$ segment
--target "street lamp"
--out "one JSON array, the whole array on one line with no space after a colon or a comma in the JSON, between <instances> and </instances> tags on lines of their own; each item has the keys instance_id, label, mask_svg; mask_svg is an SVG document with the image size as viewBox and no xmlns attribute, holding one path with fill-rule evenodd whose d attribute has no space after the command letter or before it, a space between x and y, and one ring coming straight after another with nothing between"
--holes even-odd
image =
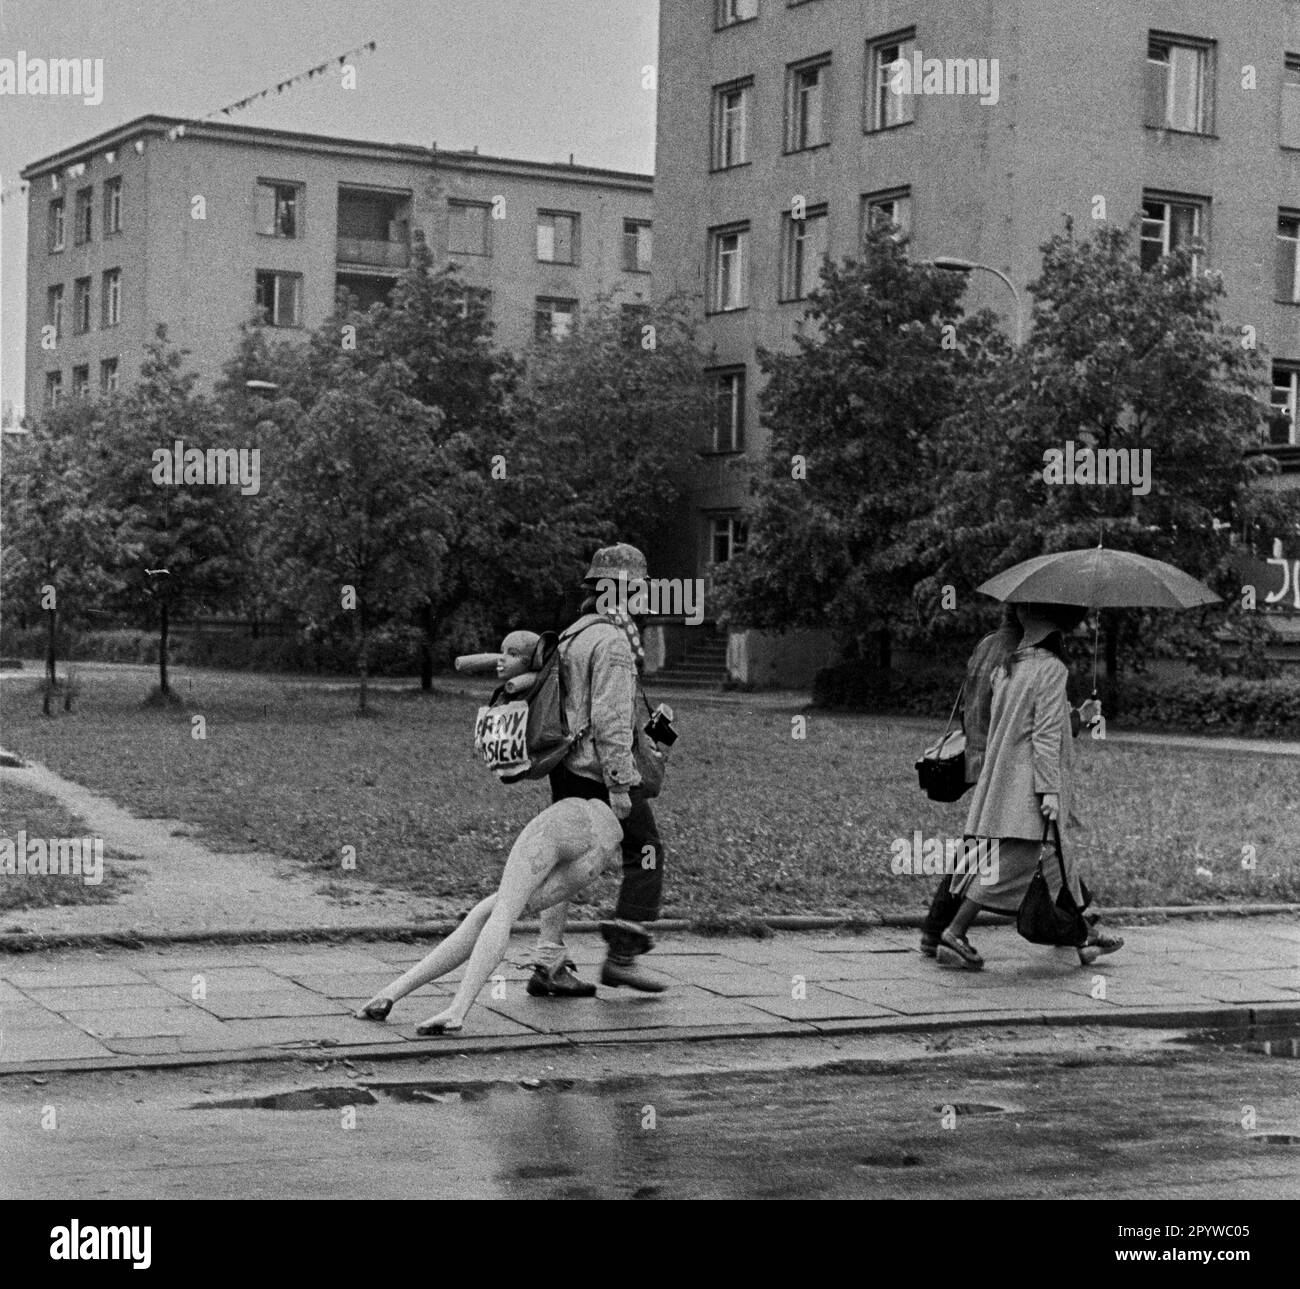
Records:
<instances>
[{"instance_id":1,"label":"street lamp","mask_svg":"<svg viewBox=\"0 0 1300 1289\"><path fill-rule=\"evenodd\" d=\"M1022 342L1022 314L1020 293L1009 277L1001 271L991 266L951 256L934 257L929 263L942 270L967 274L976 270L984 270L997 276L1011 291L1015 302L1015 342L1018 348Z\"/></svg>"}]
</instances>

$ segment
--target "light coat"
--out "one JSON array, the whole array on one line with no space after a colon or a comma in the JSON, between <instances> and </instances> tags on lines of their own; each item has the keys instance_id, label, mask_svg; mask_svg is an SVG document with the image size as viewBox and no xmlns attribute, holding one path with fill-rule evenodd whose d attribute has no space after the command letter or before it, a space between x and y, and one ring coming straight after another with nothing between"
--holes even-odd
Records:
<instances>
[{"instance_id":1,"label":"light coat","mask_svg":"<svg viewBox=\"0 0 1300 1289\"><path fill-rule=\"evenodd\" d=\"M1040 810L1040 795L1054 792L1060 796L1059 820L1064 834L1072 793L1072 734L1065 664L1049 651L1033 646L1012 654L1013 667L1009 677L1005 667L996 668L991 677L992 699L985 759L970 804L965 830L968 837L1042 839L1045 821Z\"/></svg>"},{"instance_id":2,"label":"light coat","mask_svg":"<svg viewBox=\"0 0 1300 1289\"><path fill-rule=\"evenodd\" d=\"M560 635L560 667L566 690L565 711L570 730L586 729L562 764L573 773L605 784L608 789L625 791L641 782L633 754L633 728L636 712L636 663L625 632L600 615L586 614Z\"/></svg>"}]
</instances>

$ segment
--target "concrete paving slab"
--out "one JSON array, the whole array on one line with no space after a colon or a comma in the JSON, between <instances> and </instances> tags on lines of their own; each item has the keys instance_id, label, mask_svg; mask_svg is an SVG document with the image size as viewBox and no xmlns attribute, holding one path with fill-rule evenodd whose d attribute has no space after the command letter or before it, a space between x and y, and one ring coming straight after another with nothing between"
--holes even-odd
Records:
<instances>
[{"instance_id":1,"label":"concrete paving slab","mask_svg":"<svg viewBox=\"0 0 1300 1289\"><path fill-rule=\"evenodd\" d=\"M166 1009L89 1010L65 1012L66 1020L97 1038L143 1038L151 1035L174 1036L186 1033L220 1033L218 1022L194 1008L170 1008Z\"/></svg>"},{"instance_id":2,"label":"concrete paving slab","mask_svg":"<svg viewBox=\"0 0 1300 1289\"><path fill-rule=\"evenodd\" d=\"M340 1002L301 988L294 990L283 988L275 992L242 994L235 991L224 992L195 1001L195 1006L224 1020L263 1018L281 1018L341 1014L346 1010Z\"/></svg>"},{"instance_id":3,"label":"concrete paving slab","mask_svg":"<svg viewBox=\"0 0 1300 1289\"><path fill-rule=\"evenodd\" d=\"M760 996L775 997L784 994L788 996L795 984L797 972L788 976L778 972L765 970L756 970L722 975L698 975L691 978L691 984L709 993L722 997L733 997L738 998ZM804 984L808 984L812 977L804 977Z\"/></svg>"},{"instance_id":4,"label":"concrete paving slab","mask_svg":"<svg viewBox=\"0 0 1300 1289\"><path fill-rule=\"evenodd\" d=\"M132 985L63 987L27 986L24 991L31 1000L52 1011L63 1012L70 1010L117 1010L137 1008L152 1009L166 1008L175 1004L176 995L148 983Z\"/></svg>"},{"instance_id":5,"label":"concrete paving slab","mask_svg":"<svg viewBox=\"0 0 1300 1289\"><path fill-rule=\"evenodd\" d=\"M215 965L207 968L197 967L191 971L170 969L150 972L150 980L160 987L180 996L190 998L199 981L209 997L219 993L267 993L286 988L286 977L262 966L249 966L235 967Z\"/></svg>"},{"instance_id":6,"label":"concrete paving slab","mask_svg":"<svg viewBox=\"0 0 1300 1289\"><path fill-rule=\"evenodd\" d=\"M55 962L40 968L25 967L8 970L0 965L0 982L22 990L29 986L60 987L135 985L148 982L140 974L134 963L96 962L75 962L63 964ZM0 986L0 1003L4 997L3 990Z\"/></svg>"},{"instance_id":7,"label":"concrete paving slab","mask_svg":"<svg viewBox=\"0 0 1300 1289\"><path fill-rule=\"evenodd\" d=\"M36 1004L30 1003L26 1006L0 1008L0 1031L7 1030L49 1028L57 1027L65 1022L60 1014L41 1007Z\"/></svg>"},{"instance_id":8,"label":"concrete paving slab","mask_svg":"<svg viewBox=\"0 0 1300 1289\"><path fill-rule=\"evenodd\" d=\"M787 1020L806 1021L818 1021L826 1019L898 1015L894 1011L873 1003L809 986L805 998L791 998L788 992L783 996L767 997L750 997L745 1000L747 1005Z\"/></svg>"},{"instance_id":9,"label":"concrete paving slab","mask_svg":"<svg viewBox=\"0 0 1300 1289\"><path fill-rule=\"evenodd\" d=\"M111 1055L110 1049L81 1030L69 1024L55 1028L5 1031L0 1042L0 1063L22 1062L40 1063Z\"/></svg>"}]
</instances>

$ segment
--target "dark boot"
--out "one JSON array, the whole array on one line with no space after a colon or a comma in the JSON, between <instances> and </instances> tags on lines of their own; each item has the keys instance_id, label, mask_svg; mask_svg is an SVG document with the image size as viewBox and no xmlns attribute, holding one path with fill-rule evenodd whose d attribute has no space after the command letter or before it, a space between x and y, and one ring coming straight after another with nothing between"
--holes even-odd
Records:
<instances>
[{"instance_id":1,"label":"dark boot","mask_svg":"<svg viewBox=\"0 0 1300 1289\"><path fill-rule=\"evenodd\" d=\"M663 992L668 988L667 984L642 973L635 962L637 955L650 951L654 942L642 926L632 922L618 920L600 923L602 936L609 947L607 956L601 970L601 983L613 987L626 986L644 992L654 993Z\"/></svg>"},{"instance_id":2,"label":"dark boot","mask_svg":"<svg viewBox=\"0 0 1300 1289\"><path fill-rule=\"evenodd\" d=\"M530 996L555 997L593 997L596 993L596 986L577 977L575 964L570 960L566 960L552 971L539 964L534 965L533 974L526 986L526 991Z\"/></svg>"}]
</instances>

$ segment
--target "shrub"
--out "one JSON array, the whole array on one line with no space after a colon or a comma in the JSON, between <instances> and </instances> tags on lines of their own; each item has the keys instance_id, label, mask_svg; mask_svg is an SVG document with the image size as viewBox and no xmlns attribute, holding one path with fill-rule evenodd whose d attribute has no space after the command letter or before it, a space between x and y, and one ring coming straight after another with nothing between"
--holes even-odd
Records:
<instances>
[{"instance_id":1,"label":"shrub","mask_svg":"<svg viewBox=\"0 0 1300 1289\"><path fill-rule=\"evenodd\" d=\"M1101 694L1110 726L1119 729L1262 737L1300 737L1300 677L1293 674L1270 680L1200 676L1179 680L1148 676L1124 677L1113 700ZM812 701L818 707L839 707L892 715L922 715L940 721L946 718L961 682L960 672L880 673L857 663L843 663L816 673ZM1073 693L1080 697L1089 691L1090 679L1077 674Z\"/></svg>"}]
</instances>

